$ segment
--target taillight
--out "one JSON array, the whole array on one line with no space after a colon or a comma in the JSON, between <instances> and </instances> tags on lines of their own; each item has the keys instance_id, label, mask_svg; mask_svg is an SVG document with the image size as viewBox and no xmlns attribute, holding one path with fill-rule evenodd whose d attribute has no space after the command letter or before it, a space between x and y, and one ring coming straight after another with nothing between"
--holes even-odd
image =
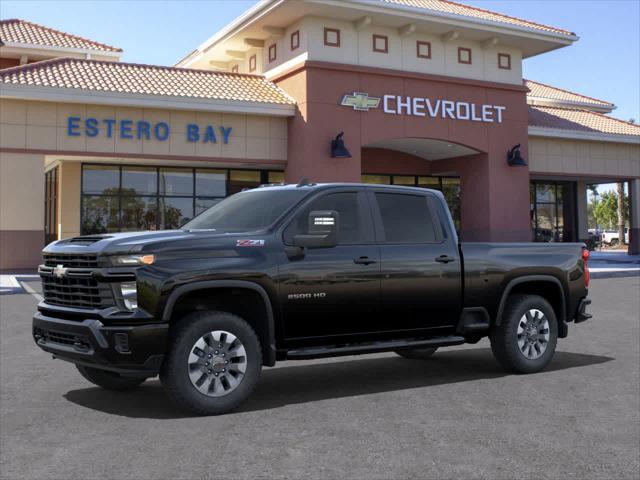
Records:
<instances>
[{"instance_id":1,"label":"taillight","mask_svg":"<svg viewBox=\"0 0 640 480\"><path fill-rule=\"evenodd\" d=\"M583 248L582 251L582 258L584 262L584 266L585 286L587 287L589 286L590 276L589 268L588 265L588 261L590 256L590 252L587 248Z\"/></svg>"}]
</instances>

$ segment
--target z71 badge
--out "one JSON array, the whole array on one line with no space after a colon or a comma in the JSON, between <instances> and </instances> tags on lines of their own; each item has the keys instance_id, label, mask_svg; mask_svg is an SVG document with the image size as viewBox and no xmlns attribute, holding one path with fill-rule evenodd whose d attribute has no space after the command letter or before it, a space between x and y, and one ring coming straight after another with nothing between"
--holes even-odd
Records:
<instances>
[{"instance_id":1,"label":"z71 badge","mask_svg":"<svg viewBox=\"0 0 640 480\"><path fill-rule=\"evenodd\" d=\"M265 240L261 239L257 240L251 239L246 239L242 240L237 240L236 245L236 247L263 247L265 244Z\"/></svg>"}]
</instances>

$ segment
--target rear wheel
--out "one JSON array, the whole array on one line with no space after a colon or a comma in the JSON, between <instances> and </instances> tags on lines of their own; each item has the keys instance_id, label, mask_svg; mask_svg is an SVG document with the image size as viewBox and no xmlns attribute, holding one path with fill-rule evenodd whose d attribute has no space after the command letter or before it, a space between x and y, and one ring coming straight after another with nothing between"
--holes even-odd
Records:
<instances>
[{"instance_id":1,"label":"rear wheel","mask_svg":"<svg viewBox=\"0 0 640 480\"><path fill-rule=\"evenodd\" d=\"M520 373L535 373L545 368L551 360L555 351L557 340L557 321L554 310L544 298L536 295L513 295L509 299L500 325L493 328L490 334L491 347L494 355L497 360L505 369Z\"/></svg>"},{"instance_id":2,"label":"rear wheel","mask_svg":"<svg viewBox=\"0 0 640 480\"><path fill-rule=\"evenodd\" d=\"M76 366L81 375L90 382L105 389L119 391L123 391L135 389L146 380L146 378L132 377L128 377L120 375L117 373L79 365Z\"/></svg>"},{"instance_id":3,"label":"rear wheel","mask_svg":"<svg viewBox=\"0 0 640 480\"><path fill-rule=\"evenodd\" d=\"M409 359L416 359L420 360L430 358L436 351L438 347L431 347L429 348L416 348L395 350L395 353L402 357Z\"/></svg>"},{"instance_id":4,"label":"rear wheel","mask_svg":"<svg viewBox=\"0 0 640 480\"><path fill-rule=\"evenodd\" d=\"M212 415L225 413L232 410L248 397L255 387L260 376L262 365L262 354L259 340L254 331L242 318L226 312L208 311L192 313L181 320L173 333L171 343L160 373L160 379L169 397L179 406L200 415Z\"/></svg>"}]
</instances>

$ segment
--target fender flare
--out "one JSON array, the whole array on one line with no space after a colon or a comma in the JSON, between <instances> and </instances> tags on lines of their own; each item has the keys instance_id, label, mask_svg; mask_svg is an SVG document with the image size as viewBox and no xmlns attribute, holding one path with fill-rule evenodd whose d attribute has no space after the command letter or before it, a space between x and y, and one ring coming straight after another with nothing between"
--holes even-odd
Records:
<instances>
[{"instance_id":1,"label":"fender flare","mask_svg":"<svg viewBox=\"0 0 640 480\"><path fill-rule=\"evenodd\" d=\"M564 325L566 316L566 298L564 289L561 283L556 277L549 275L530 275L515 278L508 283L503 292L497 312L496 317L495 325L498 326L502 323L502 318L506 302L512 289L519 284L531 282L542 282L551 283L555 285L560 293L561 305L560 317L558 318L559 326Z\"/></svg>"},{"instance_id":2,"label":"fender flare","mask_svg":"<svg viewBox=\"0 0 640 480\"><path fill-rule=\"evenodd\" d=\"M266 348L263 349L266 355L263 361L266 366L275 366L276 358L275 331L275 326L272 303L267 293L263 287L253 282L238 280L211 280L209 281L199 281L182 285L174 289L170 294L165 304L162 318L164 322L169 322L176 303L180 297L188 293L199 290L222 288L231 288L252 290L258 293L263 300L267 315L266 321L266 327L267 343Z\"/></svg>"}]
</instances>

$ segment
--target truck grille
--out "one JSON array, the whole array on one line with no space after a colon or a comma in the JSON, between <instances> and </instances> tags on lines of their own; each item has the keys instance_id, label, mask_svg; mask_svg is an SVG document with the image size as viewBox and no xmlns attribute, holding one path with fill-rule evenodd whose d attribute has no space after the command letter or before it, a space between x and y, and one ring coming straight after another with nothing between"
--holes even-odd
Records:
<instances>
[{"instance_id":1,"label":"truck grille","mask_svg":"<svg viewBox=\"0 0 640 480\"><path fill-rule=\"evenodd\" d=\"M108 283L100 283L91 275L99 266L99 261L96 254L54 253L43 253L44 265L40 272L42 281L44 301L48 304L74 308L91 309L101 309L109 307L115 304L111 287ZM55 275L59 264L68 269L62 276Z\"/></svg>"},{"instance_id":2,"label":"truck grille","mask_svg":"<svg viewBox=\"0 0 640 480\"><path fill-rule=\"evenodd\" d=\"M59 305L69 307L100 309L114 305L112 291L108 284L99 284L94 278L59 278L52 276L42 276L43 294L46 303L54 305Z\"/></svg>"},{"instance_id":3,"label":"truck grille","mask_svg":"<svg viewBox=\"0 0 640 480\"><path fill-rule=\"evenodd\" d=\"M68 268L94 268L98 267L97 255L93 254L44 254L43 257L45 266L54 267L58 265L62 265Z\"/></svg>"}]
</instances>

